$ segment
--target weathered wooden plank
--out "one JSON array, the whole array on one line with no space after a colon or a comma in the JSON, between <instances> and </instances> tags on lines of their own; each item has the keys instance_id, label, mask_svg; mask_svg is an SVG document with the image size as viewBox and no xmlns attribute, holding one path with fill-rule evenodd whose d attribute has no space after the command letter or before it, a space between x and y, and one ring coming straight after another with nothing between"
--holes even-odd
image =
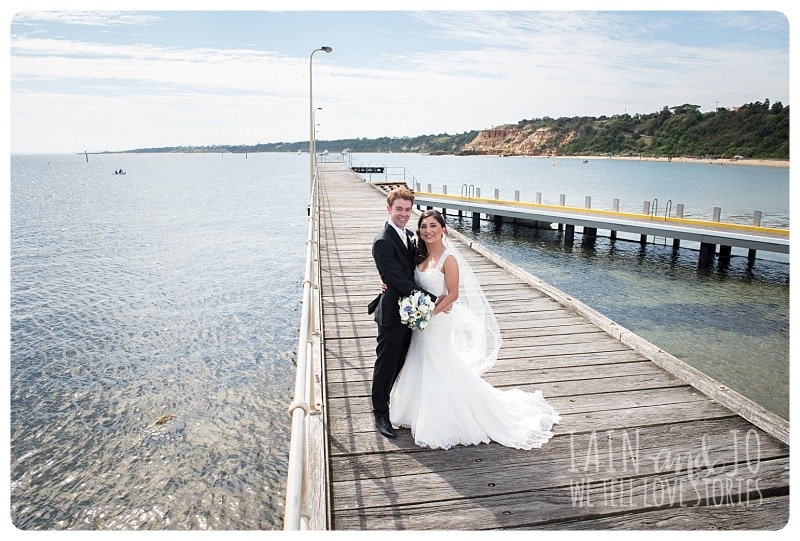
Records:
<instances>
[{"instance_id":1,"label":"weathered wooden plank","mask_svg":"<svg viewBox=\"0 0 800 541\"><path fill-rule=\"evenodd\" d=\"M549 402L553 404L562 415L566 414L587 413L597 415L605 413L612 414L613 410L680 403L685 403L709 400L703 395L698 393L684 383L682 386L647 389L621 391L614 393L597 393L583 396L579 398L574 395L553 395L547 396ZM369 394L358 396L347 396L348 406L346 417L342 414L342 410L332 410L329 419L331 423L343 421L350 423L355 419L353 415L365 415L371 412L371 404ZM331 398L331 405L335 404L346 398ZM526 390L533 390L533 386L529 387L515 386Z\"/></svg>"},{"instance_id":2,"label":"weathered wooden plank","mask_svg":"<svg viewBox=\"0 0 800 541\"><path fill-rule=\"evenodd\" d=\"M658 405L618 410L613 410L613 416L608 412L564 414L561 421L553 430L556 435L584 432L612 430L623 430L633 427L653 426L732 417L732 413L709 399L687 403ZM383 438L375 431L371 414L346 411L346 415L329 418L331 433L330 439L332 456L338 454L357 454L380 451L396 451L405 446L414 446L413 438L408 430L400 429L396 439L390 441ZM558 404L558 400L553 399L553 405Z\"/></svg>"},{"instance_id":3,"label":"weathered wooden plank","mask_svg":"<svg viewBox=\"0 0 800 541\"><path fill-rule=\"evenodd\" d=\"M538 460L545 451L552 456L568 456L572 473L604 470L610 473L621 472L626 474L631 470L636 470L643 460L667 459L666 451L670 453L669 467L688 468L691 464L713 466L722 464L720 453L740 453L736 460L743 460L753 465L753 458L764 459L788 456L789 450L785 445L770 437L757 437L747 432L753 428L740 417L705 420L677 425L659 425L648 427L633 427L620 431L609 432L597 430L558 435L547 449L525 451L508 448L493 444L454 447L445 453L413 446L404 447L389 457L394 468L409 474L456 469L468 469L479 466L490 467L499 463L506 467L514 467L518 462L527 463ZM384 477L386 459L383 455L365 453L352 460L347 456L332 455L340 464L332 473L332 481L338 482L370 477ZM423 462L413 453L427 453ZM658 469L665 470L665 462L658 465ZM742 445L749 438L750 447ZM679 455L683 460L675 460Z\"/></svg>"},{"instance_id":4,"label":"weathered wooden plank","mask_svg":"<svg viewBox=\"0 0 800 541\"><path fill-rule=\"evenodd\" d=\"M527 299L519 294L509 293L506 297L486 295L488 300L499 319L507 313L528 315L532 318L536 318L539 312L544 312L548 316L553 317L549 312L557 312L561 317L574 316L576 315L559 306L551 300L544 298L533 298ZM340 310L367 316L366 305L379 293L379 288L366 292L362 289L353 291L343 286L330 286L339 289L339 294L334 296L326 294L324 289L322 297L324 307L329 310Z\"/></svg>"},{"instance_id":5,"label":"weathered wooden plank","mask_svg":"<svg viewBox=\"0 0 800 541\"><path fill-rule=\"evenodd\" d=\"M609 497L609 490L626 493L624 499L634 503L648 497L647 490L657 488L663 481L660 477L684 480L688 484L714 477L725 481L719 486L703 487L698 495L696 486L686 486L689 503L702 500L707 489L715 488L723 498L726 490L747 493L758 491L780 494L788 492L789 459L785 452L759 456L757 472L749 468L743 457L726 446L714 454L714 462L695 464L689 462L705 451L701 446L692 445L687 447L676 446L647 449L653 456L640 453L639 468L607 470L606 466L582 468L581 457L541 450L527 451L535 456L528 462L518 461L506 468L499 468L497 464L469 461L460 469L434 469L426 461L431 455L416 452L409 456L422 464L423 472L407 474L396 466L393 460L403 454L388 455L378 471L369 471L350 481L334 482L332 492L335 507L339 511L366 506L379 506L389 498L393 506L417 505L423 503L492 497L552 489L558 494L568 494L574 499L576 489L580 491L581 504L586 507L593 507ZM669 452L687 459L678 465L666 464L663 458ZM575 510L566 510L566 516L574 516ZM658 507L664 504L659 499L653 502ZM362 457L349 457L351 461L356 462ZM620 500L624 497L619 493L614 499ZM339 464L340 460L334 458L333 463ZM387 494L387 486L391 486L391 492Z\"/></svg>"},{"instance_id":6,"label":"weathered wooden plank","mask_svg":"<svg viewBox=\"0 0 800 541\"><path fill-rule=\"evenodd\" d=\"M599 518L572 520L558 523L554 522L537 528L552 530L609 530L692 530L699 531L722 530L780 530L788 524L789 516L789 495L762 497L757 493L733 502L728 502L718 496L718 504L712 499L710 505L699 505L699 503L681 502L668 508L642 512L635 510L623 514L618 513ZM669 501L666 494L664 500Z\"/></svg>"},{"instance_id":7,"label":"weathered wooden plank","mask_svg":"<svg viewBox=\"0 0 800 541\"><path fill-rule=\"evenodd\" d=\"M517 381L507 386L503 386L492 380L487 380L498 388L508 388L515 387L529 392L540 390L546 398L555 400L557 396L582 401L584 397L599 394L603 396L608 396L607 400L612 401L610 394L629 392L635 392L641 390L651 392L662 389L687 385L673 376L666 374L659 375L640 375L584 380L580 382L530 382L524 383ZM348 402L348 413L358 411L357 401L362 398L366 400L369 395L369 385L365 383L360 384L355 381L348 381L337 386L339 394L329 397L332 411L337 404L337 400L343 400ZM369 411L365 406L364 411Z\"/></svg>"},{"instance_id":8,"label":"weathered wooden plank","mask_svg":"<svg viewBox=\"0 0 800 541\"><path fill-rule=\"evenodd\" d=\"M534 369L516 372L496 371L487 373L484 378L495 386L521 385L532 385L548 383L559 384L566 384L573 382L586 381L585 386L596 392L604 388L604 381L627 376L636 376L655 377L661 373L653 368L652 363L642 361L638 362L618 363L602 366L602 370L592 370L582 366L568 366L560 368L548 368ZM361 385L366 395L371 376L365 371L360 371L357 378L347 380L351 393ZM328 397L342 396L337 392L337 382L330 380Z\"/></svg>"},{"instance_id":9,"label":"weathered wooden plank","mask_svg":"<svg viewBox=\"0 0 800 541\"><path fill-rule=\"evenodd\" d=\"M336 529L397 530L423 530L551 529L560 530L634 530L663 529L690 530L740 529L749 530L775 530L784 527L788 521L789 505L788 495L784 494L789 476L785 474L788 459L767 462L757 488L753 488L755 482L730 485L725 472L710 474L700 480L691 481L686 475L668 473L651 477L602 483L587 490L574 485L471 499L451 499L400 506L365 507L357 510L342 509L336 514Z\"/></svg>"},{"instance_id":10,"label":"weathered wooden plank","mask_svg":"<svg viewBox=\"0 0 800 541\"><path fill-rule=\"evenodd\" d=\"M573 367L578 366L587 367L606 364L647 361L642 355L629 349L568 355L561 355L539 356L534 358L518 357L513 356L511 351L501 350L497 364L484 377L490 377L494 374L507 371L531 370L549 368ZM371 379L371 372L375 359L374 342L351 344L336 351L348 350L348 356L328 355L328 363L329 381L335 381L345 377L358 379L360 375ZM354 373L343 375L336 374L341 370L360 370L362 374ZM664 371L655 371L660 375Z\"/></svg>"},{"instance_id":11,"label":"weathered wooden plank","mask_svg":"<svg viewBox=\"0 0 800 541\"><path fill-rule=\"evenodd\" d=\"M584 329L584 332L569 332L581 329L570 329L561 333L538 334L533 336L516 337L504 338L498 357L502 359L525 357L538 357L558 354L563 355L583 353L596 353L625 350L631 350L596 329ZM376 344L368 336L366 340L342 340L338 350L345 356L351 356L349 348L363 352ZM331 349L325 349L332 355L339 355ZM333 336L326 341L333 341Z\"/></svg>"},{"instance_id":12,"label":"weathered wooden plank","mask_svg":"<svg viewBox=\"0 0 800 541\"><path fill-rule=\"evenodd\" d=\"M603 332L580 318L552 311L539 311L532 317L523 319L515 316L513 312L504 312L498 319L498 323L502 337L506 340L514 338L564 334L575 334L579 332L598 334ZM372 337L378 333L371 316L366 313L366 305L373 298L365 298L361 303L348 305L336 304L323 300L323 307L326 313L332 311L329 318L333 323L332 327L326 327L325 331L328 338L336 338L342 336L363 336ZM372 330L364 330L365 326L374 326Z\"/></svg>"}]
</instances>

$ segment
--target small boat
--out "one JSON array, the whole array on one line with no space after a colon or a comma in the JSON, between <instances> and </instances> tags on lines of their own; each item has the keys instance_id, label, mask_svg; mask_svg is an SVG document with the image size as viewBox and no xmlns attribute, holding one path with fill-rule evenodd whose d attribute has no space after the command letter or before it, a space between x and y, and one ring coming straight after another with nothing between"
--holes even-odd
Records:
<instances>
[{"instance_id":1,"label":"small boat","mask_svg":"<svg viewBox=\"0 0 800 541\"><path fill-rule=\"evenodd\" d=\"M124 175L127 173L122 169L118 169L120 170L115 170L114 173L116 175Z\"/></svg>"}]
</instances>

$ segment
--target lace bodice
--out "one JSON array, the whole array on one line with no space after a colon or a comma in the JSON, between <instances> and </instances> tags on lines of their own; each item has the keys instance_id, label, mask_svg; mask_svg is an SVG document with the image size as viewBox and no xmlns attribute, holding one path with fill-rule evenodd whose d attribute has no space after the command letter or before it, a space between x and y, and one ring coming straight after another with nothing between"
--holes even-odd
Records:
<instances>
[{"instance_id":1,"label":"lace bodice","mask_svg":"<svg viewBox=\"0 0 800 541\"><path fill-rule=\"evenodd\" d=\"M447 249L445 250L437 263L437 267L421 271L415 268L415 280L418 285L427 291L434 295L439 296L443 295L447 293L444 274L441 270L446 258L450 255Z\"/></svg>"}]
</instances>

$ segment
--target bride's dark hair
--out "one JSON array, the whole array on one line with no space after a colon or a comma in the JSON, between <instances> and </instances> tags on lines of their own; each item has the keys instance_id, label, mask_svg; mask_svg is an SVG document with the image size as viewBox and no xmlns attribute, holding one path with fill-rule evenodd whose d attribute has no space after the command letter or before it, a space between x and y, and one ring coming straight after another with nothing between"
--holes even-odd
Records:
<instances>
[{"instance_id":1,"label":"bride's dark hair","mask_svg":"<svg viewBox=\"0 0 800 541\"><path fill-rule=\"evenodd\" d=\"M427 244L420 238L420 228L423 220L429 217L433 216L443 229L446 230L446 220L438 210L431 209L423 212L418 221L418 226L416 234L418 238L416 256L416 264L420 263L427 258L428 254Z\"/></svg>"}]
</instances>

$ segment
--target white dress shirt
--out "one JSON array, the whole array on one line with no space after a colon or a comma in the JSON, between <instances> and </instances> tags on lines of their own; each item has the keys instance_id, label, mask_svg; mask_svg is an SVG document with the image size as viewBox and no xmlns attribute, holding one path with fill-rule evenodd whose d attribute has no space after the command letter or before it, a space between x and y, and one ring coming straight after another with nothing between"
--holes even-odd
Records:
<instances>
[{"instance_id":1,"label":"white dress shirt","mask_svg":"<svg viewBox=\"0 0 800 541\"><path fill-rule=\"evenodd\" d=\"M405 246L408 248L408 238L405 229L398 228L390 219L389 223L395 230L397 232Z\"/></svg>"}]
</instances>

